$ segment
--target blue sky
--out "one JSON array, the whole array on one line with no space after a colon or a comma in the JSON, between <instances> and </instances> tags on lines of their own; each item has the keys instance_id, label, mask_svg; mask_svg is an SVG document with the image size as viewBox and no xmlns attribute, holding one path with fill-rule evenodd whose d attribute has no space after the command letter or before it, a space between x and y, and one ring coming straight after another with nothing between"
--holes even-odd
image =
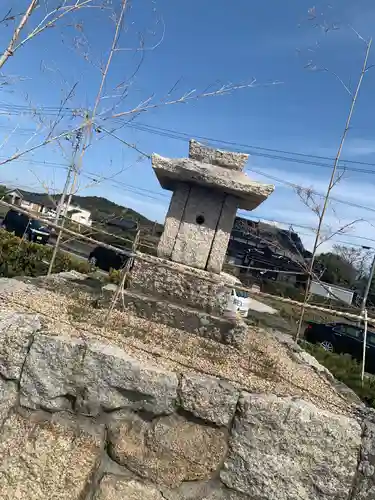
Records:
<instances>
[{"instance_id":1,"label":"blue sky","mask_svg":"<svg viewBox=\"0 0 375 500\"><path fill-rule=\"evenodd\" d=\"M123 49L115 54L99 109L99 122L110 129L124 125L115 135L148 154L153 152L172 157L187 156L188 140L139 130L139 124L185 133L193 137L202 136L255 147L331 157L336 153L350 105L350 97L336 77L353 86L358 79L366 47L350 27L367 39L375 34L375 5L372 0L316 2L313 21L308 11L315 4L302 0L290 2L236 0L230 3L222 1L134 1L127 15L119 46ZM89 9L80 12L38 36L19 49L3 68L3 74L10 85L0 87L0 154L2 158L38 143L54 116L47 110L56 108L72 86L76 84L74 96L67 104L70 108L92 108L101 80L99 65L108 55L114 28L106 10ZM162 221L169 203L169 194L160 189L147 158L140 160L139 154L116 139L103 133L94 135L83 161L80 194L105 196L118 203L136 209L148 217ZM39 149L17 161L0 167L0 182L38 190L61 190L73 149L67 140ZM334 192L334 197L368 207L373 211L332 202L326 221L333 230L355 219L367 219L336 240L365 244L358 236L375 239L375 220L374 175L348 171ZM345 159L375 164L375 122L372 112L375 83L375 68L366 73L343 155ZM325 192L330 169L253 154L249 159L247 173L255 180L271 182L266 175ZM194 88L199 92L224 84L249 82L256 77L258 85L223 96L194 100L186 104L163 106L143 113L127 126L124 120L106 120L118 85L127 81L127 96L116 111L127 111L152 95L153 102L159 102L172 91L170 99L177 98ZM309 226L316 225L316 218L301 202L291 187L275 181L275 193L250 216ZM2 0L0 10L0 20L10 7L21 13L27 1ZM0 26L0 48L6 48L13 25ZM67 116L55 129L61 131L79 122ZM27 27L25 34L45 15L40 7ZM312 232L301 228L301 234L307 246L311 246ZM131 50L138 46L139 32L143 35L145 52ZM20 114L12 105L27 107L27 113ZM368 64L375 64L375 47ZM107 179L95 184L91 179ZM312 72L306 66L321 69ZM50 7L60 2L49 1ZM29 110L37 110L34 117Z\"/></svg>"}]
</instances>

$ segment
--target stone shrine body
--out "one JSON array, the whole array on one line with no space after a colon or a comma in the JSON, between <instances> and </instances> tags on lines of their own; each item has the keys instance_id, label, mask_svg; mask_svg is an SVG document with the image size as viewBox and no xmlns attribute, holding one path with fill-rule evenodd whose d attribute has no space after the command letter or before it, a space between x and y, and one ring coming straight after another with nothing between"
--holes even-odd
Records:
<instances>
[{"instance_id":1,"label":"stone shrine body","mask_svg":"<svg viewBox=\"0 0 375 500\"><path fill-rule=\"evenodd\" d=\"M189 149L189 158L175 159L168 159L155 154L152 157L152 166L162 187L173 192L162 235L158 247L158 256L184 265L214 273L220 273L223 265L227 248L237 209L254 210L273 192L275 186L251 181L243 170L249 156L245 154L221 151L206 147L191 139Z\"/></svg>"}]
</instances>

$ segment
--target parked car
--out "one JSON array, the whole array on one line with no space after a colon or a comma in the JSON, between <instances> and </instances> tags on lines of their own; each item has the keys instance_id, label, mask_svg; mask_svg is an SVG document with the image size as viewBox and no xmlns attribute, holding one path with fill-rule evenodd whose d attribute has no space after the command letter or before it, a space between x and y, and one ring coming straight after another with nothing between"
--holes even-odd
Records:
<instances>
[{"instance_id":1,"label":"parked car","mask_svg":"<svg viewBox=\"0 0 375 500\"><path fill-rule=\"evenodd\" d=\"M129 257L104 247L98 246L89 254L89 263L103 270L108 272L112 269L119 270L124 266L127 261Z\"/></svg>"},{"instance_id":2,"label":"parked car","mask_svg":"<svg viewBox=\"0 0 375 500\"><path fill-rule=\"evenodd\" d=\"M314 344L318 344L326 350L330 352L343 353L349 354L358 361L362 360L363 351L364 331L362 327L344 323L333 323L321 324L310 321L305 331L305 340ZM366 356L366 370L371 373L375 373L375 332L368 331L366 346L367 351Z\"/></svg>"},{"instance_id":3,"label":"parked car","mask_svg":"<svg viewBox=\"0 0 375 500\"><path fill-rule=\"evenodd\" d=\"M227 303L226 310L230 312L239 314L246 318L248 314L250 306L250 300L248 292L232 289Z\"/></svg>"},{"instance_id":4,"label":"parked car","mask_svg":"<svg viewBox=\"0 0 375 500\"><path fill-rule=\"evenodd\" d=\"M5 229L9 232L13 232L17 236L22 238L23 237L31 242L42 244L46 244L48 242L50 235L50 231L47 226L43 225L43 223L37 220L31 219L26 215L18 212L18 211L12 209L7 212L2 224Z\"/></svg>"}]
</instances>

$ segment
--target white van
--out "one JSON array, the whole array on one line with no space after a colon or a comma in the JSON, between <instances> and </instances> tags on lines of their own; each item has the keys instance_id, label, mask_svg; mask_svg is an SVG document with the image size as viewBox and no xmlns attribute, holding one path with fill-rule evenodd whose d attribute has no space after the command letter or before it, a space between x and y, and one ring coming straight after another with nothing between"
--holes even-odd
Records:
<instances>
[{"instance_id":1,"label":"white van","mask_svg":"<svg viewBox=\"0 0 375 500\"><path fill-rule=\"evenodd\" d=\"M226 309L227 312L241 315L241 316L247 318L250 307L250 298L248 292L240 290L232 289L228 301Z\"/></svg>"}]
</instances>

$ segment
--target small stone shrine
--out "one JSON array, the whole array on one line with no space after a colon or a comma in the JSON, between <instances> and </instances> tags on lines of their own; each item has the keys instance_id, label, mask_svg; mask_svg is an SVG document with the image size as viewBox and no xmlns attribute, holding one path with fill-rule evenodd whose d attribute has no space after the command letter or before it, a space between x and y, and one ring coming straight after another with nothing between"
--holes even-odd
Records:
<instances>
[{"instance_id":1,"label":"small stone shrine","mask_svg":"<svg viewBox=\"0 0 375 500\"><path fill-rule=\"evenodd\" d=\"M155 154L152 158L153 168L162 188L174 191L166 218L164 230L158 248L158 256L182 264L220 274L224 260L237 209L254 210L273 192L275 186L251 181L243 171L249 155L216 150L206 147L191 139L188 159L168 159Z\"/></svg>"},{"instance_id":2,"label":"small stone shrine","mask_svg":"<svg viewBox=\"0 0 375 500\"><path fill-rule=\"evenodd\" d=\"M274 191L274 186L251 181L243 170L249 155L221 151L208 148L193 140L190 143L189 158L170 159L154 154L152 158L153 169L162 187L173 192L163 232L158 247L158 257L143 255L143 259L136 259L132 271L130 284L123 297L123 304L138 315L160 323L222 342L239 346L246 336L246 325L223 317L231 290L239 279L221 271L237 209L254 210Z\"/></svg>"}]
</instances>

